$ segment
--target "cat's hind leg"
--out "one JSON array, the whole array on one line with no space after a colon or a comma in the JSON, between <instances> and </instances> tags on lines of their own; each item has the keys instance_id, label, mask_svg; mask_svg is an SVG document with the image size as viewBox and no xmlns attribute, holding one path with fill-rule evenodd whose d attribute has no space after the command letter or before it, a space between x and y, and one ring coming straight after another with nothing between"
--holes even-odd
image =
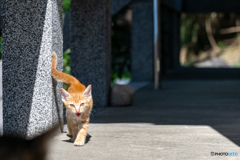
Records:
<instances>
[{"instance_id":1,"label":"cat's hind leg","mask_svg":"<svg viewBox=\"0 0 240 160\"><path fill-rule=\"evenodd\" d=\"M73 137L72 134L72 130L69 123L67 123L67 136L71 138Z\"/></svg>"},{"instance_id":2,"label":"cat's hind leg","mask_svg":"<svg viewBox=\"0 0 240 160\"><path fill-rule=\"evenodd\" d=\"M73 132L72 134L73 130L72 132L73 128L72 130L73 123L71 118L67 112L67 136L71 138L73 137Z\"/></svg>"}]
</instances>

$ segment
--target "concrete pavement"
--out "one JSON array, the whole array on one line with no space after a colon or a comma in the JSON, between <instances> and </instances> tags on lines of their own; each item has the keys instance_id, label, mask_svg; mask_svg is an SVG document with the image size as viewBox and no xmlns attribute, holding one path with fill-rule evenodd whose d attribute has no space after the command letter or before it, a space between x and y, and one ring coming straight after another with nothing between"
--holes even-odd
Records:
<instances>
[{"instance_id":1,"label":"concrete pavement","mask_svg":"<svg viewBox=\"0 0 240 160\"><path fill-rule=\"evenodd\" d=\"M69 140L65 133L56 136L51 143L48 156L48 160L79 160L83 159L96 160L116 160L120 159L147 160L151 159L162 160L181 160L224 159L240 159L240 113L240 81L236 80L201 80L203 81L193 80L190 81L184 80L173 81L169 80L163 82L164 89L158 91L154 90L152 85L142 88L137 92L134 105L130 107L110 107L105 109L92 117L89 132L91 136L90 140L84 147L75 147ZM211 152L222 153L220 152L238 153L238 156L211 156Z\"/></svg>"}]
</instances>

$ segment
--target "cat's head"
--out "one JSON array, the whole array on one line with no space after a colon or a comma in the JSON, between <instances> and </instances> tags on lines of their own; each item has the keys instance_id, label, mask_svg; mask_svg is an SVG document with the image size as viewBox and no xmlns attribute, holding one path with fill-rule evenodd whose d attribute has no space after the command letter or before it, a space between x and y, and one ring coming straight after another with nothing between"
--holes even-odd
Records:
<instances>
[{"instance_id":1,"label":"cat's head","mask_svg":"<svg viewBox=\"0 0 240 160\"><path fill-rule=\"evenodd\" d=\"M85 90L81 92L77 92L71 93L68 92L62 88L61 90L62 100L67 109L74 113L78 117L82 117L84 120L84 113L88 113L87 114L91 111L93 101L92 100L92 88L90 84Z\"/></svg>"},{"instance_id":2,"label":"cat's head","mask_svg":"<svg viewBox=\"0 0 240 160\"><path fill-rule=\"evenodd\" d=\"M54 127L54 128L43 134L31 140L27 140L23 138L15 136L9 135L5 135L0 137L0 159L3 160L44 160L46 159L47 147L48 143L51 138L51 137L55 135L57 130L60 127Z\"/></svg>"}]
</instances>

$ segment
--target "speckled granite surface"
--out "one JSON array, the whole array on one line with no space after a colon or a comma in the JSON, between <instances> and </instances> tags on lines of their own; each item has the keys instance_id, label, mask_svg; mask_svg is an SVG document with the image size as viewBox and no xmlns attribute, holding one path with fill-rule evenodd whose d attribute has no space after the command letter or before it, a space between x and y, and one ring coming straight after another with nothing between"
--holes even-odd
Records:
<instances>
[{"instance_id":1,"label":"speckled granite surface","mask_svg":"<svg viewBox=\"0 0 240 160\"><path fill-rule=\"evenodd\" d=\"M3 133L3 124L2 109L3 109L2 106L2 60L0 60L0 135L4 134Z\"/></svg>"},{"instance_id":2,"label":"speckled granite surface","mask_svg":"<svg viewBox=\"0 0 240 160\"><path fill-rule=\"evenodd\" d=\"M72 0L71 3L71 31L72 31L70 47L71 49L71 74L77 78L81 82L86 86L92 84L93 93L94 107L103 107L107 105L108 101L108 96L110 88L111 60L111 54L110 50L111 46L111 0L80 0Z\"/></svg>"},{"instance_id":3,"label":"speckled granite surface","mask_svg":"<svg viewBox=\"0 0 240 160\"><path fill-rule=\"evenodd\" d=\"M54 51L58 53L60 59L62 52L62 34L61 13L61 0L39 0L33 1L3 0L2 12L3 28L2 48L3 62L3 130L4 134L16 134L28 138L33 137L45 131L54 124L58 122L58 116L57 112L55 101L55 96L53 92L51 72L51 63L52 57L50 52ZM60 95L58 93L58 101L60 108L62 108ZM58 69L62 67L61 60L58 67ZM57 89L62 85L58 84Z\"/></svg>"},{"instance_id":4,"label":"speckled granite surface","mask_svg":"<svg viewBox=\"0 0 240 160\"><path fill-rule=\"evenodd\" d=\"M132 69L132 80L136 82L137 81L152 81L153 79L153 5L152 1L148 1L144 0L146 1L135 1L132 5L133 14L132 21L132 59L131 63Z\"/></svg>"},{"instance_id":5,"label":"speckled granite surface","mask_svg":"<svg viewBox=\"0 0 240 160\"><path fill-rule=\"evenodd\" d=\"M111 14L113 15L120 11L121 9L125 7L125 6L130 4L131 0L112 0L111 4L112 3L111 7L112 6Z\"/></svg>"},{"instance_id":6,"label":"speckled granite surface","mask_svg":"<svg viewBox=\"0 0 240 160\"><path fill-rule=\"evenodd\" d=\"M64 23L63 26L63 51L68 50L66 49L70 48L70 11L67 11L65 14L63 22Z\"/></svg>"}]
</instances>

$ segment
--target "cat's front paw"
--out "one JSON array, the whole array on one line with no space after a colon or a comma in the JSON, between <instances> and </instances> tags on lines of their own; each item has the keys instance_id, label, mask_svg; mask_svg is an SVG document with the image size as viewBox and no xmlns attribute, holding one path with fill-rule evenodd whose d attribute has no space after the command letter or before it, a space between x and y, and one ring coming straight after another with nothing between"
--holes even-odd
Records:
<instances>
[{"instance_id":1,"label":"cat's front paw","mask_svg":"<svg viewBox=\"0 0 240 160\"><path fill-rule=\"evenodd\" d=\"M81 141L75 141L74 144L74 146L84 146L85 142L84 144L84 140L83 142Z\"/></svg>"}]
</instances>

